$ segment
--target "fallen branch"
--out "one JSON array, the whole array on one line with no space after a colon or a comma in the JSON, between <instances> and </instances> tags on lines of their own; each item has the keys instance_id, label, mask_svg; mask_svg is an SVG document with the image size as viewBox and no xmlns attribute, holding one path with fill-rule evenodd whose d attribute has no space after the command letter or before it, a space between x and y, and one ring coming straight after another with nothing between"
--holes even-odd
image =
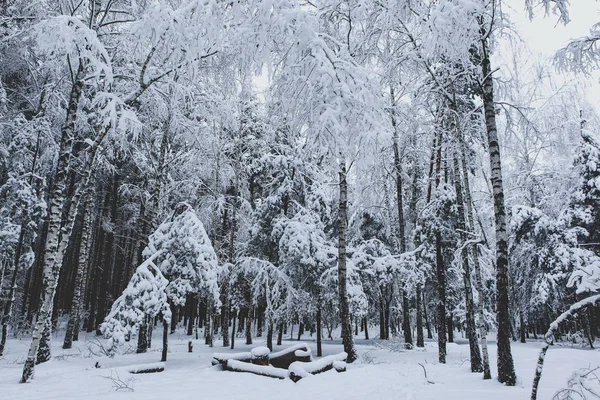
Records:
<instances>
[{"instance_id":1,"label":"fallen branch","mask_svg":"<svg viewBox=\"0 0 600 400\"><path fill-rule=\"evenodd\" d=\"M417 364L420 365L423 369L425 377L426 382L430 384L435 384L435 382L431 381L428 379L426 369L423 364L419 363Z\"/></svg>"}]
</instances>

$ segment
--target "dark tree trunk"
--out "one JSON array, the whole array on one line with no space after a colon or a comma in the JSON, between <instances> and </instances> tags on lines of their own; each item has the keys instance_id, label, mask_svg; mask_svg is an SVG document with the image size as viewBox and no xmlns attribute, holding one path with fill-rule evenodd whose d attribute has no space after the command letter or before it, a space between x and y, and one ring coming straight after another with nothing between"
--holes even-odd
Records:
<instances>
[{"instance_id":1,"label":"dark tree trunk","mask_svg":"<svg viewBox=\"0 0 600 400\"><path fill-rule=\"evenodd\" d=\"M252 321L251 314L251 310L250 306L247 310L247 314L245 320L246 325L245 325L246 345L251 345L252 343Z\"/></svg>"},{"instance_id":2,"label":"dark tree trunk","mask_svg":"<svg viewBox=\"0 0 600 400\"><path fill-rule=\"evenodd\" d=\"M438 294L437 319L438 349L439 347L439 362L446 364L446 309L445 276L446 271L442 254L441 234L438 232L436 235L436 265Z\"/></svg>"},{"instance_id":3,"label":"dark tree trunk","mask_svg":"<svg viewBox=\"0 0 600 400\"><path fill-rule=\"evenodd\" d=\"M409 302L408 298L405 292L403 290L402 294L403 308L403 324L404 338L405 344L410 344L412 347L413 343L412 334L410 321Z\"/></svg>"},{"instance_id":4,"label":"dark tree trunk","mask_svg":"<svg viewBox=\"0 0 600 400\"><path fill-rule=\"evenodd\" d=\"M188 312L187 331L187 335L192 337L195 324L196 314L196 308L197 310L196 303L196 296L193 294L188 294Z\"/></svg>"},{"instance_id":5,"label":"dark tree trunk","mask_svg":"<svg viewBox=\"0 0 600 400\"><path fill-rule=\"evenodd\" d=\"M136 353L144 353L147 351L148 347L148 328L147 319L148 318L144 317L143 323L140 325L138 333L138 339Z\"/></svg>"},{"instance_id":6,"label":"dark tree trunk","mask_svg":"<svg viewBox=\"0 0 600 400\"><path fill-rule=\"evenodd\" d=\"M317 357L321 357L322 355L322 328L321 323L322 325L321 303L320 298L317 305L316 319L317 339Z\"/></svg>"},{"instance_id":7,"label":"dark tree trunk","mask_svg":"<svg viewBox=\"0 0 600 400\"><path fill-rule=\"evenodd\" d=\"M519 321L520 325L519 329L520 333L520 342L522 343L526 343L526 336L525 338L526 328L522 310L520 310L519 315Z\"/></svg>"},{"instance_id":8,"label":"dark tree trunk","mask_svg":"<svg viewBox=\"0 0 600 400\"><path fill-rule=\"evenodd\" d=\"M168 342L169 324L167 320L163 320L163 345L161 355L161 361L163 362L167 362Z\"/></svg>"},{"instance_id":9,"label":"dark tree trunk","mask_svg":"<svg viewBox=\"0 0 600 400\"><path fill-rule=\"evenodd\" d=\"M237 311L234 310L233 316L231 338L231 349L234 349L235 342L236 326L237 315Z\"/></svg>"},{"instance_id":10,"label":"dark tree trunk","mask_svg":"<svg viewBox=\"0 0 600 400\"><path fill-rule=\"evenodd\" d=\"M284 328L284 323L280 323L278 331L277 344L278 346L282 345L282 341Z\"/></svg>"},{"instance_id":11,"label":"dark tree trunk","mask_svg":"<svg viewBox=\"0 0 600 400\"><path fill-rule=\"evenodd\" d=\"M271 352L272 350L273 352L273 330L274 332L273 326L273 322L271 321L268 322L267 335L267 346Z\"/></svg>"},{"instance_id":12,"label":"dark tree trunk","mask_svg":"<svg viewBox=\"0 0 600 400\"><path fill-rule=\"evenodd\" d=\"M383 298L384 297L380 296L380 302L379 300L380 305L379 310L380 333L380 339L384 340L388 338L386 338L385 323L385 307L384 303Z\"/></svg>"},{"instance_id":13,"label":"dark tree trunk","mask_svg":"<svg viewBox=\"0 0 600 400\"><path fill-rule=\"evenodd\" d=\"M433 339L432 331L427 312L428 306L428 304L425 298L425 292L423 289L423 312L427 333L427 338L429 339Z\"/></svg>"},{"instance_id":14,"label":"dark tree trunk","mask_svg":"<svg viewBox=\"0 0 600 400\"><path fill-rule=\"evenodd\" d=\"M424 347L424 338L423 325L422 304L421 284L417 282L416 289L416 326L417 334L416 347Z\"/></svg>"}]
</instances>

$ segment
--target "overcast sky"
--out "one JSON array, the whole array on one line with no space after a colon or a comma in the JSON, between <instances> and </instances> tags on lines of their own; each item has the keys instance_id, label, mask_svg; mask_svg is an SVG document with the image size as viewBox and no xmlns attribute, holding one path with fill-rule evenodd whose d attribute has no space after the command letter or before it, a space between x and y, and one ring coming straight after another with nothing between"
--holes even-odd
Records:
<instances>
[{"instance_id":1,"label":"overcast sky","mask_svg":"<svg viewBox=\"0 0 600 400\"><path fill-rule=\"evenodd\" d=\"M596 23L600 22L600 3L596 0L574 0L569 6L571 22L565 26L558 22L557 16L553 15L545 16L543 8L537 8L535 18L529 21L525 6L525 0L504 0L504 11L510 14L510 17L523 40L528 44L533 52L543 59L548 59L553 56L556 51L566 45L570 39L588 35L591 27ZM599 81L600 73L596 72L590 79L570 74L564 78L569 79L582 79L586 81L588 98L600 112L600 86Z\"/></svg>"}]
</instances>

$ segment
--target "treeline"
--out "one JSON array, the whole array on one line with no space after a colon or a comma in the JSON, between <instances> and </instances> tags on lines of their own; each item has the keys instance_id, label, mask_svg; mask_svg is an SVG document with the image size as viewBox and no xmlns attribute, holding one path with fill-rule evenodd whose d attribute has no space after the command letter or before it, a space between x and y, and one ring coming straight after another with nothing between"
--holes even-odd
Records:
<instances>
[{"instance_id":1,"label":"treeline","mask_svg":"<svg viewBox=\"0 0 600 400\"><path fill-rule=\"evenodd\" d=\"M578 86L565 87L560 93L544 93L554 78L541 76L522 82L528 68L538 67L515 52L513 65L497 71L491 51L492 40L501 28L498 5L478 2L462 8L460 1L381 4L361 1L308 3L256 1L237 2L92 0L78 3L10 0L0 9L0 195L2 355L8 334L33 336L22 379L29 380L35 364L50 359L49 335L65 324L64 348L70 348L81 330L109 337L111 354L135 337L139 353L148 349L152 328L162 321L165 334L183 323L189 336L201 331L209 345L220 335L224 346L233 346L237 331L249 344L254 336L266 336L270 348L285 335L315 333L319 345L339 327L349 363L356 358L353 335L387 340L400 335L408 346L423 346L425 338L437 337L440 362L445 362L447 342L460 330L469 341L471 370L490 378L486 333L497 330L499 381L513 386L516 382L509 341L544 334L553 319L588 292L598 290L599 146L595 134L600 126L596 113L582 100ZM600 328L598 307L556 330L592 346ZM575 48L562 52L563 64Z\"/></svg>"}]
</instances>

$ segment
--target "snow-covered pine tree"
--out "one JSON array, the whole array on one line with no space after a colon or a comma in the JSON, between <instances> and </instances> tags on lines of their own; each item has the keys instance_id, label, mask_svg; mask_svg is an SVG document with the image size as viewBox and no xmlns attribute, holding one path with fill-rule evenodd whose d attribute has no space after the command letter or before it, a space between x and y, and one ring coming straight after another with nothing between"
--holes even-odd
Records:
<instances>
[{"instance_id":1,"label":"snow-covered pine tree","mask_svg":"<svg viewBox=\"0 0 600 400\"><path fill-rule=\"evenodd\" d=\"M215 252L202 223L196 215L192 207L186 204L179 204L170 218L163 222L149 238L147 247L143 251L143 257L154 257L156 253L156 263L161 272L168 280L168 284L165 289L167 297L173 305L178 306L185 304L188 293L202 296L207 303L209 310L218 310L221 304L220 299L219 281L221 269ZM163 341L165 349L167 345L166 329ZM145 343L141 343L139 348L143 348ZM163 353L163 359L166 360L166 353ZM164 324L169 323L165 319Z\"/></svg>"},{"instance_id":2,"label":"snow-covered pine tree","mask_svg":"<svg viewBox=\"0 0 600 400\"><path fill-rule=\"evenodd\" d=\"M170 321L171 311L168 303L167 292L167 287L169 283L155 263L155 259L164 252L159 250L155 252L137 268L122 294L114 303L100 330L108 340L106 350L109 356L114 356L120 346L139 330L141 337L137 339L144 347L148 338L143 337L147 334L147 329L139 329L147 323L148 319L154 318L161 312L164 321Z\"/></svg>"}]
</instances>

